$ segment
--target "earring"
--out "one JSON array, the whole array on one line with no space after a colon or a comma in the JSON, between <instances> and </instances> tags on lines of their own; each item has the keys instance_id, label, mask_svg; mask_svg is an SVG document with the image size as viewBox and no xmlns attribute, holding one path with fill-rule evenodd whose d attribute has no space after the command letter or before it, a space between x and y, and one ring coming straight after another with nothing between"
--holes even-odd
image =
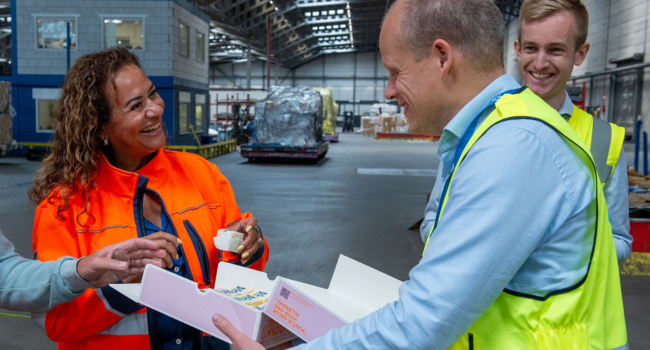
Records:
<instances>
[{"instance_id":1,"label":"earring","mask_svg":"<svg viewBox=\"0 0 650 350\"><path fill-rule=\"evenodd\" d=\"M103 143L106 147L109 143L108 139L104 139Z\"/></svg>"}]
</instances>

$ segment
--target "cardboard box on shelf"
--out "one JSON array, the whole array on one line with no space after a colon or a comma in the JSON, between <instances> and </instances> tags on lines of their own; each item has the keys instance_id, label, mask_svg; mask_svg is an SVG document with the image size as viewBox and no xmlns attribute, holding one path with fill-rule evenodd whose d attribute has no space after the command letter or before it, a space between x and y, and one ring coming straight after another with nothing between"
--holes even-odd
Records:
<instances>
[{"instance_id":1,"label":"cardboard box on shelf","mask_svg":"<svg viewBox=\"0 0 650 350\"><path fill-rule=\"evenodd\" d=\"M221 313L239 330L268 348L292 339L297 336L308 342L320 337L330 330L343 326L365 316L399 298L399 288L402 282L345 256L340 255L333 276L327 289L280 277L270 281L265 273L230 264L220 264L215 282L215 288L231 289L237 286L243 286L254 290L271 291L268 302L262 312L213 290L198 291L196 283L151 265L146 267L141 284L117 284L111 286L131 299L221 339L230 342L211 322L211 316L215 313Z\"/></svg>"},{"instance_id":2,"label":"cardboard box on shelf","mask_svg":"<svg viewBox=\"0 0 650 350\"><path fill-rule=\"evenodd\" d=\"M637 205L649 205L650 203L650 194L648 193L629 193L628 197L629 203L630 206Z\"/></svg>"},{"instance_id":3,"label":"cardboard box on shelf","mask_svg":"<svg viewBox=\"0 0 650 350\"><path fill-rule=\"evenodd\" d=\"M363 136L372 136L374 137L376 133L376 131L375 131L377 123L373 122L373 119L370 117L362 117L361 120L361 132Z\"/></svg>"}]
</instances>

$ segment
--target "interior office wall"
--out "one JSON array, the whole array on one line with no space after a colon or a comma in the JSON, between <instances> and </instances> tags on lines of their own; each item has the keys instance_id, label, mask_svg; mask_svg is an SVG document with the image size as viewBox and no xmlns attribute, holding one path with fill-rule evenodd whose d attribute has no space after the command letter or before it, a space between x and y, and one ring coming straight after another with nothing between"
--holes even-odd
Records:
<instances>
[{"instance_id":1,"label":"interior office wall","mask_svg":"<svg viewBox=\"0 0 650 350\"><path fill-rule=\"evenodd\" d=\"M381 63L381 56L379 52L366 52L362 53L351 53L323 55L304 65L292 70L282 67L278 68L278 85L301 87L325 87L332 88L334 100L349 102L340 104L340 112L352 111L358 115L369 111L371 106L370 101L376 101L385 102L384 91L389 76L388 72ZM210 88L246 88L246 62L212 65L210 69ZM266 87L268 72L266 61L257 61L251 63L251 88L258 89ZM271 64L271 86L275 85L275 65Z\"/></svg>"},{"instance_id":2,"label":"interior office wall","mask_svg":"<svg viewBox=\"0 0 650 350\"><path fill-rule=\"evenodd\" d=\"M574 68L572 77L578 77L588 74L603 72L618 67L609 60L618 60L631 57L639 53L644 55L643 63L649 62L647 49L650 45L650 2L646 0L582 0L590 13L589 32L587 39L591 47L586 59L581 66ZM617 77L618 83L613 87L611 75L601 76L593 78L591 82L587 79L576 81L580 85L586 81L586 106L592 108L605 104L605 113L601 113L601 118L623 124L620 113L626 113L624 109L634 110L637 103L641 105L636 114L641 117L643 124L643 130L650 132L650 74L650 68L645 68L640 79L641 88L640 94L624 82L635 78L628 75ZM507 23L506 33L505 56L506 72L513 73L518 71L516 56L514 49L514 42L517 38L517 19ZM632 131L629 122L625 125L629 135ZM617 100L613 105L612 102L615 95Z\"/></svg>"},{"instance_id":3,"label":"interior office wall","mask_svg":"<svg viewBox=\"0 0 650 350\"><path fill-rule=\"evenodd\" d=\"M209 62L207 49L208 45L209 23L203 19L184 8L180 4L173 3L173 66L173 71L175 77L189 80L205 84L209 83L205 73L208 70ZM180 22L189 27L189 49L188 56L182 56L180 53L181 40L180 35ZM202 53L197 52L197 33L203 34L203 45L204 49ZM203 57L196 57L201 54Z\"/></svg>"}]
</instances>

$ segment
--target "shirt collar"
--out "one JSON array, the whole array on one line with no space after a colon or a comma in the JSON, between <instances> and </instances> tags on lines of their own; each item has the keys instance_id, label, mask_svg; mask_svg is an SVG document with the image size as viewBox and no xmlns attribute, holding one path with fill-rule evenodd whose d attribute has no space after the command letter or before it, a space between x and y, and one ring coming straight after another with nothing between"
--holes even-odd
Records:
<instances>
[{"instance_id":1,"label":"shirt collar","mask_svg":"<svg viewBox=\"0 0 650 350\"><path fill-rule=\"evenodd\" d=\"M565 95L566 95L565 99L562 105L558 111L560 115L562 115L565 119L569 119L573 113L574 107L574 105L570 98L569 94L565 90Z\"/></svg>"},{"instance_id":2,"label":"shirt collar","mask_svg":"<svg viewBox=\"0 0 650 350\"><path fill-rule=\"evenodd\" d=\"M506 91L516 89L521 86L514 78L511 74L505 74L495 80L490 84L459 111L449 123L444 127L443 134L440 139L439 144L439 149L440 153L444 153L457 145L457 141L460 139L467 128L472 121L490 102L494 97Z\"/></svg>"},{"instance_id":3,"label":"shirt collar","mask_svg":"<svg viewBox=\"0 0 650 350\"><path fill-rule=\"evenodd\" d=\"M163 185L167 181L170 165L167 153L164 149L159 149L153 159L143 167L135 172L129 172L115 167L109 163L104 154L100 152L100 161L98 173L94 180L102 188L121 196L131 198L134 194L141 175L149 179L147 187L155 190Z\"/></svg>"}]
</instances>

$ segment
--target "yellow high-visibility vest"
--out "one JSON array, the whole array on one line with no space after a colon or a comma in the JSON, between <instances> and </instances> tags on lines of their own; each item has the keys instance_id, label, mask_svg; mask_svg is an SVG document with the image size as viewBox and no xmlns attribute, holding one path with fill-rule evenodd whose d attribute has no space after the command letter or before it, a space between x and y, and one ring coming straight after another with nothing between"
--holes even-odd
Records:
<instances>
[{"instance_id":1,"label":"yellow high-visibility vest","mask_svg":"<svg viewBox=\"0 0 650 350\"><path fill-rule=\"evenodd\" d=\"M616 125L597 118L575 106L574 107L573 113L568 122L578 136L588 147L594 159L597 171L603 186L609 181L619 159L623 145L625 134L625 129Z\"/></svg>"},{"instance_id":2,"label":"yellow high-visibility vest","mask_svg":"<svg viewBox=\"0 0 650 350\"><path fill-rule=\"evenodd\" d=\"M595 192L592 215L596 215L595 226L585 227L584 234L594 236L594 243L588 268L584 277L570 287L550 292L542 297L505 289L486 311L450 349L494 350L511 349L547 350L628 349L626 328L617 259L604 196L594 161L585 143L559 114L531 91L526 89L518 93L504 95L496 103L495 108L478 127L463 150L459 160L459 164L478 140L493 125L511 119L531 119L544 123L558 133L566 142L586 168L591 169ZM448 190L441 200L438 221L444 220L444 209L449 196ZM457 163L448 181L452 182L459 165Z\"/></svg>"}]
</instances>

